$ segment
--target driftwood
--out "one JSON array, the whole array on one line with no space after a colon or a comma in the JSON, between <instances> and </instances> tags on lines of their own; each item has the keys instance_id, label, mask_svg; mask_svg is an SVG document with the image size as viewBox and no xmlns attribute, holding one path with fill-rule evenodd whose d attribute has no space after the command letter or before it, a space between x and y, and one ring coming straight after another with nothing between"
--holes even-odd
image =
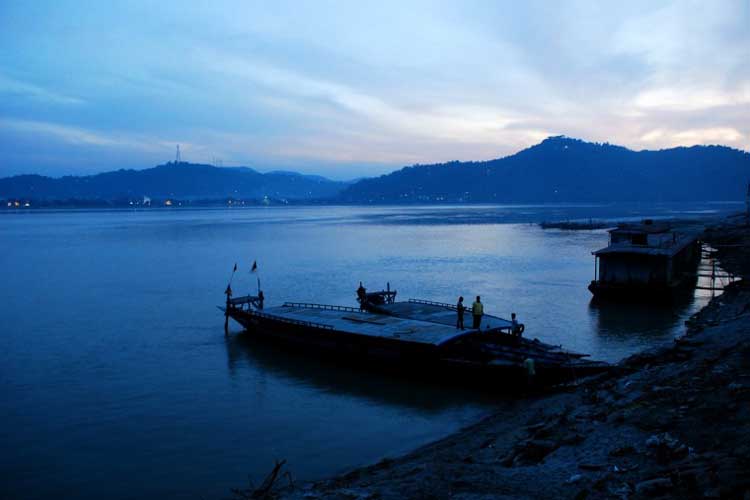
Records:
<instances>
[{"instance_id":1,"label":"driftwood","mask_svg":"<svg viewBox=\"0 0 750 500\"><path fill-rule=\"evenodd\" d=\"M277 498L277 494L274 490L275 484L283 467L286 463L286 460L277 461L272 471L268 474L259 487L255 488L251 483L250 488L246 489L232 489L233 498L243 500L269 500ZM286 471L282 476L286 477L293 488L293 483L290 472Z\"/></svg>"}]
</instances>

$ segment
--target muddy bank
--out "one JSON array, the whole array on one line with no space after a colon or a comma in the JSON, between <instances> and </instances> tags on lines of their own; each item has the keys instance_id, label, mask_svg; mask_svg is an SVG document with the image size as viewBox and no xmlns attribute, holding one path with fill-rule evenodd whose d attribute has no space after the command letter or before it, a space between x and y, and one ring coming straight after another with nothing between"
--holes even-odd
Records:
<instances>
[{"instance_id":1,"label":"muddy bank","mask_svg":"<svg viewBox=\"0 0 750 500\"><path fill-rule=\"evenodd\" d=\"M750 286L746 285L750 262L750 230L744 220L735 217L706 230L706 240L715 247L725 269L742 278L687 322L686 333L671 346L640 353L622 361L613 373L591 379L557 393L519 401L507 409L442 440L395 459L387 460L331 479L289 487L273 492L285 498L395 499L400 498L625 498L636 497L723 498L750 497L750 298Z\"/></svg>"}]
</instances>

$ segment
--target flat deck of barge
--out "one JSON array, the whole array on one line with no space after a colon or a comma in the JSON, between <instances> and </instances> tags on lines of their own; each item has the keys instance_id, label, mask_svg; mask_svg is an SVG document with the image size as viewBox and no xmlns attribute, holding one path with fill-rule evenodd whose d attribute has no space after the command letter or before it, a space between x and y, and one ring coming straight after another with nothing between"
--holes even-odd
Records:
<instances>
[{"instance_id":1,"label":"flat deck of barge","mask_svg":"<svg viewBox=\"0 0 750 500\"><path fill-rule=\"evenodd\" d=\"M281 306L273 307L254 312L254 314L271 319L331 330L338 333L359 335L439 346L478 330L457 330L455 326L455 312L452 323L434 322L360 311L359 309L348 307L298 303L287 303Z\"/></svg>"},{"instance_id":2,"label":"flat deck of barge","mask_svg":"<svg viewBox=\"0 0 750 500\"><path fill-rule=\"evenodd\" d=\"M457 318L456 305L413 299L409 299L409 301L378 305L377 307L385 313L391 315L406 319L411 319L451 326L455 329ZM509 330L513 327L511 321L492 315L484 314L482 317L481 330ZM469 304L464 314L464 325L471 325L472 318L471 311L471 305Z\"/></svg>"}]
</instances>

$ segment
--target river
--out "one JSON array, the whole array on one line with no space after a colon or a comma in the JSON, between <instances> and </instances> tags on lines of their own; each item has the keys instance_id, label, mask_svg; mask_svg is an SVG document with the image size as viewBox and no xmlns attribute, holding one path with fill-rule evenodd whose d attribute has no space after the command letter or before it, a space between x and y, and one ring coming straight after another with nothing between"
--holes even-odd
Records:
<instances>
[{"instance_id":1,"label":"river","mask_svg":"<svg viewBox=\"0 0 750 500\"><path fill-rule=\"evenodd\" d=\"M487 312L506 317L516 311L529 335L613 362L646 346L670 341L681 330L683 321L708 300L703 292L675 308L593 306L586 287L595 270L591 252L607 243L605 230L573 232L539 229L535 221L593 217L615 219L716 214L733 207L545 205L541 206L396 207L276 207L237 209L109 211L11 211L0 214L0 357L0 498L221 498L251 478L258 483L277 459L286 459L295 479L313 479L404 452L465 426L503 403L503 396L457 389L344 367L248 342L236 324L226 339L219 306L234 263L239 265L232 285L236 294L255 292L259 278L269 306L289 300L353 305L359 280L374 291L389 283L401 297L454 302L458 295L481 295ZM258 262L258 273L249 273L253 260Z\"/></svg>"}]
</instances>

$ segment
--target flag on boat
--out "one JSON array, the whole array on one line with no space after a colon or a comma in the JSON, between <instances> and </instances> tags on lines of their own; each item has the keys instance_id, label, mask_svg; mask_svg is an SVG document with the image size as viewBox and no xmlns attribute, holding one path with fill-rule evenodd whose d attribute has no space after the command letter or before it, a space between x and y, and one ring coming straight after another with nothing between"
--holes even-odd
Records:
<instances>
[{"instance_id":1,"label":"flag on boat","mask_svg":"<svg viewBox=\"0 0 750 500\"><path fill-rule=\"evenodd\" d=\"M254 261L251 269L251 273L253 273L257 271L257 261Z\"/></svg>"}]
</instances>

